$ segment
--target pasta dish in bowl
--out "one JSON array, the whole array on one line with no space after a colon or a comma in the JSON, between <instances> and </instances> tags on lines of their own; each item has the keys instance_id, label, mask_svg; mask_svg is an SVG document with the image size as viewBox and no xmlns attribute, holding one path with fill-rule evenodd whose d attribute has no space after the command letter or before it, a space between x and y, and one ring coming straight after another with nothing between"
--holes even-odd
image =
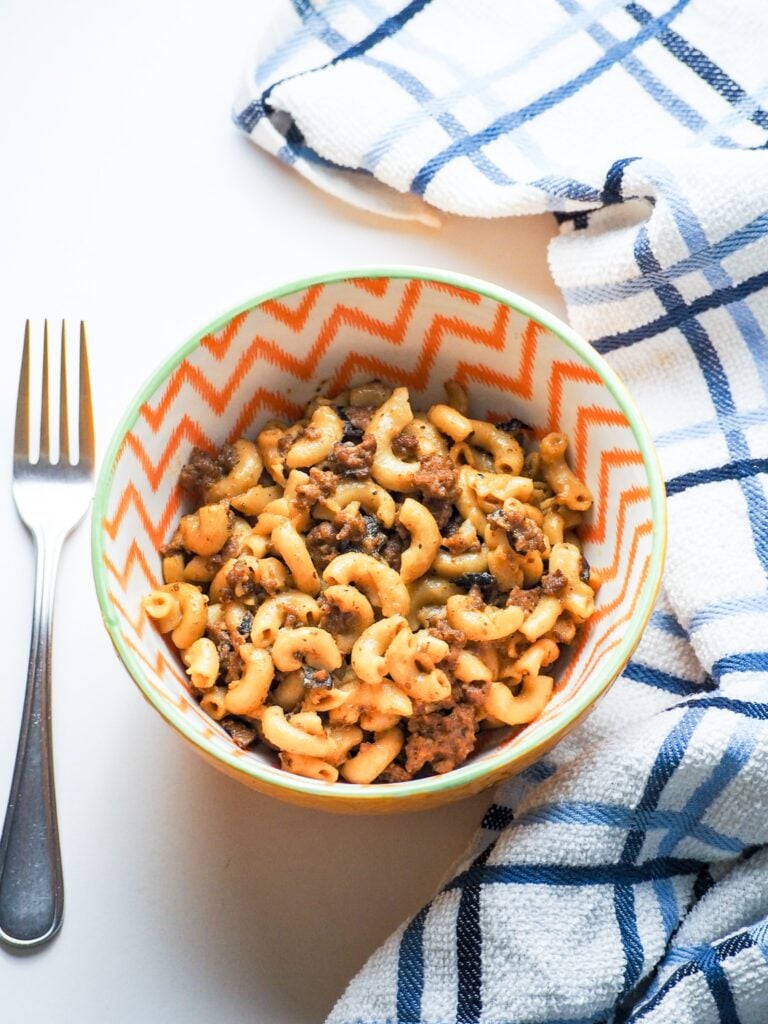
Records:
<instances>
[{"instance_id":1,"label":"pasta dish in bowl","mask_svg":"<svg viewBox=\"0 0 768 1024\"><path fill-rule=\"evenodd\" d=\"M473 792L527 766L569 730L616 678L638 639L658 587L664 544L664 489L650 441L631 400L609 367L566 326L524 300L482 283L433 271L399 269L328 276L250 303L198 334L149 382L117 432L99 487L94 525L94 568L102 611L119 655L150 702L209 759L241 780L280 797L334 810L385 811L431 806Z\"/></svg>"}]
</instances>

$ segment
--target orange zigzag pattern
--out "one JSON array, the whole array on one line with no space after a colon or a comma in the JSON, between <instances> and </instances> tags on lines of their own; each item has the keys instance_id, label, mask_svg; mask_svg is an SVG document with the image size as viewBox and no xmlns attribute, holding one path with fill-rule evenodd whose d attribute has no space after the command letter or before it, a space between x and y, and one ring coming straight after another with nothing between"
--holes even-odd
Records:
<instances>
[{"instance_id":1,"label":"orange zigzag pattern","mask_svg":"<svg viewBox=\"0 0 768 1024\"><path fill-rule=\"evenodd\" d=\"M273 299L263 304L260 309L283 323L297 334L303 329L322 292L328 286L318 285L307 290L306 296L294 310L285 303ZM236 334L251 311L250 310L238 315L218 336L210 335L206 336L201 343L219 362L225 357ZM481 296L442 282L425 280L421 285L450 295L472 305L478 305L483 301ZM360 279L350 279L346 282L376 297L384 298L390 289L391 279Z\"/></svg>"},{"instance_id":2,"label":"orange zigzag pattern","mask_svg":"<svg viewBox=\"0 0 768 1024\"><path fill-rule=\"evenodd\" d=\"M474 381L504 392L512 393L524 400L530 400L533 396L533 380L536 351L536 340L541 330L541 326L529 320L521 337L521 346L520 363L517 376L513 377L488 368L481 364L462 362L458 362L455 376L458 383L465 386Z\"/></svg>"},{"instance_id":3,"label":"orange zigzag pattern","mask_svg":"<svg viewBox=\"0 0 768 1024\"><path fill-rule=\"evenodd\" d=\"M605 452L601 452L598 486L598 517L596 522L586 527L582 533L582 539L603 543L606 537L608 496L609 492L608 479L612 469L634 464L642 463L642 455L638 452L629 451L624 449L611 449Z\"/></svg>"},{"instance_id":4,"label":"orange zigzag pattern","mask_svg":"<svg viewBox=\"0 0 768 1024\"><path fill-rule=\"evenodd\" d=\"M567 380L575 382L600 384L600 377L589 368L574 364L560 361L554 361L551 368L548 386L550 424L548 429L555 430L561 421L561 407L564 382Z\"/></svg>"},{"instance_id":5,"label":"orange zigzag pattern","mask_svg":"<svg viewBox=\"0 0 768 1024\"><path fill-rule=\"evenodd\" d=\"M646 556L640 574L640 580L637 585L629 609L620 617L608 627L605 633L601 635L584 667L580 671L585 679L596 663L622 642L624 636L619 636L615 642L606 647L607 642L614 633L631 620L643 589L643 585L648 573L650 564L650 556Z\"/></svg>"},{"instance_id":6,"label":"orange zigzag pattern","mask_svg":"<svg viewBox=\"0 0 768 1024\"><path fill-rule=\"evenodd\" d=\"M349 279L348 283L358 288L378 297L382 297L388 292L391 279L385 278L357 278L355 279Z\"/></svg>"},{"instance_id":7,"label":"orange zigzag pattern","mask_svg":"<svg viewBox=\"0 0 768 1024\"><path fill-rule=\"evenodd\" d=\"M254 419L264 406L261 395L257 393L249 399L229 434L228 439L230 443L244 436ZM299 403L292 402L285 398L280 414L289 420L297 420L303 415L303 406Z\"/></svg>"},{"instance_id":8,"label":"orange zigzag pattern","mask_svg":"<svg viewBox=\"0 0 768 1024\"><path fill-rule=\"evenodd\" d=\"M135 508L145 531L156 550L162 545L167 534L170 524L175 518L180 508L180 498L176 489L172 492L166 505L160 520L157 524L153 523L143 501L134 484L131 480L123 491L117 505L114 515L110 518L104 517L103 526L111 540L115 540L121 524L131 504Z\"/></svg>"},{"instance_id":9,"label":"orange zigzag pattern","mask_svg":"<svg viewBox=\"0 0 768 1024\"><path fill-rule=\"evenodd\" d=\"M150 568L136 540L132 539L129 549L121 569L118 569L106 554L104 554L104 563L106 568L114 577L120 585L122 590L126 592L129 576L135 564L140 568L150 587L154 588L160 584L157 573Z\"/></svg>"},{"instance_id":10,"label":"orange zigzag pattern","mask_svg":"<svg viewBox=\"0 0 768 1024\"><path fill-rule=\"evenodd\" d=\"M429 374L445 334L450 334L498 350L504 350L510 311L504 306L499 306L491 328L477 327L458 317L447 317L440 314L435 315L426 330L415 368L409 371L401 365L396 365L380 358L349 353L333 377L329 389L331 394L337 393L347 386L356 372L373 373L388 381L407 385L419 391L424 390L429 380Z\"/></svg>"},{"instance_id":11,"label":"orange zigzag pattern","mask_svg":"<svg viewBox=\"0 0 768 1024\"><path fill-rule=\"evenodd\" d=\"M652 525L648 520L633 528L630 550L627 562L627 567L623 577L622 587L618 595L609 602L600 606L594 613L593 618L595 625L602 620L622 604L629 584L632 571L637 556L641 538L651 533Z\"/></svg>"},{"instance_id":12,"label":"orange zigzag pattern","mask_svg":"<svg viewBox=\"0 0 768 1024\"><path fill-rule=\"evenodd\" d=\"M306 357L299 358L287 353L274 341L257 336L241 355L234 370L222 388L214 388L201 371L186 361L175 370L157 406L143 405L141 412L155 433L184 383L189 383L215 412L220 413L225 409L235 390L255 362L261 357L302 380L309 380L313 375L319 361L341 325L355 326L373 335L396 344L402 344L421 291L421 282L413 281L405 289L402 301L393 319L388 322L370 316L352 307L338 305L324 322ZM289 413L289 402L265 391L265 404L271 400L274 411Z\"/></svg>"},{"instance_id":13,"label":"orange zigzag pattern","mask_svg":"<svg viewBox=\"0 0 768 1024\"><path fill-rule=\"evenodd\" d=\"M127 610L117 597L112 589L109 589L109 596L111 601L126 621L131 627L133 631L140 640L142 636L147 620L142 608L139 605L139 610L135 618Z\"/></svg>"},{"instance_id":14,"label":"orange zigzag pattern","mask_svg":"<svg viewBox=\"0 0 768 1024\"><path fill-rule=\"evenodd\" d=\"M249 315L249 311L244 311L231 319L217 337L211 334L206 336L201 340L200 345L211 353L217 361L221 361L226 354L232 341Z\"/></svg>"},{"instance_id":15,"label":"orange zigzag pattern","mask_svg":"<svg viewBox=\"0 0 768 1024\"><path fill-rule=\"evenodd\" d=\"M126 643L134 652L140 660L150 671L161 677L165 670L186 689L186 681L176 668L161 652L157 652L154 664L150 661L142 651L124 631L123 638ZM178 697L174 702L181 710L186 710L187 704ZM157 688L150 678L148 682L157 690ZM163 690L162 696L169 697Z\"/></svg>"},{"instance_id":16,"label":"orange zigzag pattern","mask_svg":"<svg viewBox=\"0 0 768 1024\"><path fill-rule=\"evenodd\" d=\"M422 281L413 281L405 288L402 300L393 320L386 322L348 306L338 305L324 322L315 341L305 358L288 355L277 343L258 336L241 355L233 372L221 388L214 388L201 371L186 361L175 370L159 402L154 408L147 404L142 407L141 414L155 433L158 429L173 402L185 382L192 386L208 405L218 413L223 412L236 390L259 357L276 364L303 380L310 378L341 325L356 326L395 345L402 344L422 289ZM478 327L459 317L436 314L428 327L416 369L406 376L410 385L422 391L444 333L449 333L501 351L505 344L509 313L507 306L498 305L492 328ZM394 371L402 378L402 367L391 368L382 360L362 357L350 352L334 377L330 390L342 388L356 368L391 375ZM281 406L276 411L289 416L292 410L272 396L270 401ZM537 325L530 325L526 332L532 335ZM526 339L524 335L523 346L525 353Z\"/></svg>"},{"instance_id":17,"label":"orange zigzag pattern","mask_svg":"<svg viewBox=\"0 0 768 1024\"><path fill-rule=\"evenodd\" d=\"M141 408L140 413L154 433L158 432L171 405L185 383L189 384L212 410L220 415L225 411L236 390L243 381L260 354L258 343L256 341L241 355L233 371L221 388L214 387L201 370L186 361L181 364L171 376L168 385L159 402L154 408L146 402ZM280 396L265 389L258 389L255 395L261 398L264 406L284 415L290 414L292 404Z\"/></svg>"},{"instance_id":18,"label":"orange zigzag pattern","mask_svg":"<svg viewBox=\"0 0 768 1024\"><path fill-rule=\"evenodd\" d=\"M577 410L577 417L574 432L572 446L575 472L583 479L586 473L587 437L588 431L591 426L604 426L624 428L629 427L625 416L621 411L598 406L580 406Z\"/></svg>"},{"instance_id":19,"label":"orange zigzag pattern","mask_svg":"<svg viewBox=\"0 0 768 1024\"><path fill-rule=\"evenodd\" d=\"M296 333L303 329L325 286L317 285L308 289L304 297L295 309L277 300L270 300L261 305L261 310L284 324Z\"/></svg>"},{"instance_id":20,"label":"orange zigzag pattern","mask_svg":"<svg viewBox=\"0 0 768 1024\"><path fill-rule=\"evenodd\" d=\"M602 581L609 582L614 579L618 574L628 513L629 506L643 502L649 497L649 490L640 486L621 491L617 513L617 541L614 549L612 563L607 567L601 567L597 570ZM644 519L640 525L652 525L650 519Z\"/></svg>"}]
</instances>

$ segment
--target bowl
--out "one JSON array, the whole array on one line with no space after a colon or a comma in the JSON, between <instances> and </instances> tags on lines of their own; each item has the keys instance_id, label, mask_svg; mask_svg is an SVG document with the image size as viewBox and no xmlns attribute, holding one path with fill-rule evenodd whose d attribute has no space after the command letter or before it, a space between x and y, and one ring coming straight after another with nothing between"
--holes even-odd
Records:
<instances>
[{"instance_id":1,"label":"bowl","mask_svg":"<svg viewBox=\"0 0 768 1024\"><path fill-rule=\"evenodd\" d=\"M184 344L150 377L124 416L112 440L96 488L92 536L93 570L103 619L119 657L150 704L213 765L256 789L291 802L334 811L393 812L431 807L478 792L536 761L582 719L623 670L649 617L660 582L666 534L665 488L649 433L622 382L598 354L565 323L528 300L478 279L426 268L384 267L333 273L286 285L223 314ZM143 615L140 599L161 580L158 547L170 538L182 507L177 477L192 445L213 446L254 432L270 417L294 418L321 386L337 390L375 376L410 388L415 409L443 399L443 382L454 377L466 385L475 417L518 418L540 430L561 430L571 439L570 462L595 494L594 509L583 531L584 553L603 578L595 612L559 670L552 699L535 722L499 740L450 773L396 784L359 786L306 779L280 770L267 751L242 751L198 706L187 687L181 663Z\"/></svg>"}]
</instances>

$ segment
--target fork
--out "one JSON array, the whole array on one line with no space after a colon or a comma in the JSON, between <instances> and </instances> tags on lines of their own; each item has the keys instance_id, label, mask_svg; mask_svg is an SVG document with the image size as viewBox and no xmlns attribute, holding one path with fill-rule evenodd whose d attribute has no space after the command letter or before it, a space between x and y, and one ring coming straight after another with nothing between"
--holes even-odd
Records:
<instances>
[{"instance_id":1,"label":"fork","mask_svg":"<svg viewBox=\"0 0 768 1024\"><path fill-rule=\"evenodd\" d=\"M51 657L53 602L59 554L65 538L85 515L93 495L94 439L89 375L84 324L80 323L78 429L78 462L71 464L68 423L65 327L62 323L60 372L59 457L55 463L50 459L51 435L49 415L48 325L45 321L42 367L42 392L39 458L33 463L30 458L30 326L27 320L16 409L12 491L19 515L32 535L37 550L29 662L24 705L10 795L0 845L0 939L15 947L34 947L51 939L61 926L63 911L63 881L55 796L51 736Z\"/></svg>"}]
</instances>

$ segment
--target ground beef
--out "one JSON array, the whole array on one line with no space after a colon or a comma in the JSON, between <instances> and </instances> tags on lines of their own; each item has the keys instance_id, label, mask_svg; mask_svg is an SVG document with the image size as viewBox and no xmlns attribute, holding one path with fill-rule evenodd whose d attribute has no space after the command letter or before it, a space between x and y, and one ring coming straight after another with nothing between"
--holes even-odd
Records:
<instances>
[{"instance_id":1,"label":"ground beef","mask_svg":"<svg viewBox=\"0 0 768 1024\"><path fill-rule=\"evenodd\" d=\"M292 447L301 439L309 442L318 440L321 436L321 432L317 427L309 425L304 427L294 427L290 428L283 433L278 440L277 447L278 453L283 460Z\"/></svg>"},{"instance_id":2,"label":"ground beef","mask_svg":"<svg viewBox=\"0 0 768 1024\"><path fill-rule=\"evenodd\" d=\"M541 582L541 588L543 592L548 595L558 595L566 586L567 582L565 577L559 569L552 573L543 575Z\"/></svg>"},{"instance_id":3,"label":"ground beef","mask_svg":"<svg viewBox=\"0 0 768 1024\"><path fill-rule=\"evenodd\" d=\"M282 433L277 442L277 450L280 457L284 459L293 444L303 432L303 430L300 432L287 432Z\"/></svg>"},{"instance_id":4,"label":"ground beef","mask_svg":"<svg viewBox=\"0 0 768 1024\"><path fill-rule=\"evenodd\" d=\"M467 552L480 550L481 544L477 538L471 541L467 542L466 537L455 532L442 538L442 546L453 554L461 554Z\"/></svg>"},{"instance_id":5,"label":"ground beef","mask_svg":"<svg viewBox=\"0 0 768 1024\"><path fill-rule=\"evenodd\" d=\"M163 558L183 552L185 550L180 530L176 529L170 541L159 549L159 555Z\"/></svg>"},{"instance_id":6,"label":"ground beef","mask_svg":"<svg viewBox=\"0 0 768 1024\"><path fill-rule=\"evenodd\" d=\"M257 738L257 733L255 729L241 719L229 716L221 719L220 724L232 738L236 745L242 749L248 748Z\"/></svg>"},{"instance_id":7,"label":"ground beef","mask_svg":"<svg viewBox=\"0 0 768 1024\"><path fill-rule=\"evenodd\" d=\"M213 454L198 447L193 447L189 460L182 468L179 478L179 485L183 491L199 504L210 486L230 472L238 460L237 452L232 445L225 445Z\"/></svg>"},{"instance_id":8,"label":"ground beef","mask_svg":"<svg viewBox=\"0 0 768 1024\"><path fill-rule=\"evenodd\" d=\"M228 684L241 677L243 665L242 661L232 642L228 629L223 622L207 626L206 635L214 643L219 657L220 667L219 680L223 683Z\"/></svg>"},{"instance_id":9,"label":"ground beef","mask_svg":"<svg viewBox=\"0 0 768 1024\"><path fill-rule=\"evenodd\" d=\"M454 679L451 685L451 693L440 701L430 702L413 700L413 714L423 716L439 712L447 712L462 704L469 704L473 706L483 702L484 682L478 681L466 684Z\"/></svg>"},{"instance_id":10,"label":"ground beef","mask_svg":"<svg viewBox=\"0 0 768 1024\"><path fill-rule=\"evenodd\" d=\"M458 474L455 465L451 459L446 456L438 455L430 455L420 460L420 465L414 476L413 483L415 487L421 490L425 499L432 499L440 501L453 501L457 495Z\"/></svg>"},{"instance_id":11,"label":"ground beef","mask_svg":"<svg viewBox=\"0 0 768 1024\"><path fill-rule=\"evenodd\" d=\"M333 524L337 531L336 536L338 542L342 549L356 548L366 537L366 523L361 513L350 509L343 509L334 517Z\"/></svg>"},{"instance_id":12,"label":"ground beef","mask_svg":"<svg viewBox=\"0 0 768 1024\"><path fill-rule=\"evenodd\" d=\"M409 737L406 742L406 772L416 773L429 764L434 772L442 774L452 770L464 762L474 748L477 728L476 714L471 704L459 704L446 714L438 712L422 715L414 714L408 720Z\"/></svg>"},{"instance_id":13,"label":"ground beef","mask_svg":"<svg viewBox=\"0 0 768 1024\"><path fill-rule=\"evenodd\" d=\"M408 542L406 535L397 530L390 533L382 531L374 518L359 512L351 513L347 510L342 510L330 521L319 522L306 536L306 542L309 553L317 569L321 571L338 555L350 551L359 551L384 561L399 571L401 555Z\"/></svg>"},{"instance_id":14,"label":"ground beef","mask_svg":"<svg viewBox=\"0 0 768 1024\"><path fill-rule=\"evenodd\" d=\"M334 636L340 636L348 634L358 623L358 619L355 613L341 611L335 603L328 601L322 594L317 598L321 611L320 626Z\"/></svg>"},{"instance_id":15,"label":"ground beef","mask_svg":"<svg viewBox=\"0 0 768 1024\"><path fill-rule=\"evenodd\" d=\"M331 522L323 521L313 528L306 536L306 545L311 558L316 568L322 571L339 553L337 539L337 529Z\"/></svg>"},{"instance_id":16,"label":"ground beef","mask_svg":"<svg viewBox=\"0 0 768 1024\"><path fill-rule=\"evenodd\" d=\"M533 551L546 551L546 542L542 529L521 511L513 508L508 510L504 509L497 510L489 515L488 519L496 526L509 534L516 552L523 554Z\"/></svg>"},{"instance_id":17,"label":"ground beef","mask_svg":"<svg viewBox=\"0 0 768 1024\"><path fill-rule=\"evenodd\" d=\"M341 442L334 444L330 457L330 463L339 476L365 480L369 475L377 445L374 436L366 432L358 444L353 444Z\"/></svg>"},{"instance_id":18,"label":"ground beef","mask_svg":"<svg viewBox=\"0 0 768 1024\"><path fill-rule=\"evenodd\" d=\"M448 623L447 618L444 614L430 619L429 635L445 642L450 646L447 656L440 662L441 666L449 671L453 671L457 659L466 642L466 637L463 631L451 628Z\"/></svg>"},{"instance_id":19,"label":"ground beef","mask_svg":"<svg viewBox=\"0 0 768 1024\"><path fill-rule=\"evenodd\" d=\"M377 556L384 561L392 568L399 572L401 562L401 557L403 552L409 543L409 537L408 533L398 526L393 532L388 535Z\"/></svg>"},{"instance_id":20,"label":"ground beef","mask_svg":"<svg viewBox=\"0 0 768 1024\"><path fill-rule=\"evenodd\" d=\"M467 684L463 689L463 702L474 707L479 707L484 706L490 685L489 681L474 681Z\"/></svg>"},{"instance_id":21,"label":"ground beef","mask_svg":"<svg viewBox=\"0 0 768 1024\"><path fill-rule=\"evenodd\" d=\"M477 583L470 587L467 597L469 598L469 607L474 610L481 611L484 609L486 602L480 587Z\"/></svg>"},{"instance_id":22,"label":"ground beef","mask_svg":"<svg viewBox=\"0 0 768 1024\"><path fill-rule=\"evenodd\" d=\"M552 629L546 634L546 638L554 640L558 645L569 644L573 641L577 631L576 626L572 619L567 615L561 615L556 622Z\"/></svg>"},{"instance_id":23,"label":"ground beef","mask_svg":"<svg viewBox=\"0 0 768 1024\"><path fill-rule=\"evenodd\" d=\"M513 587L508 593L506 601L506 606L517 606L530 613L537 605L540 597L541 591L538 587L527 590L517 587Z\"/></svg>"},{"instance_id":24,"label":"ground beef","mask_svg":"<svg viewBox=\"0 0 768 1024\"><path fill-rule=\"evenodd\" d=\"M393 762L373 781L377 783L393 783L410 781L413 777L412 773L407 771L402 765Z\"/></svg>"},{"instance_id":25,"label":"ground beef","mask_svg":"<svg viewBox=\"0 0 768 1024\"><path fill-rule=\"evenodd\" d=\"M222 589L222 599L227 600L238 599L255 595L260 589L259 585L255 582L252 571L245 561L238 559L227 573L226 578L226 587Z\"/></svg>"},{"instance_id":26,"label":"ground beef","mask_svg":"<svg viewBox=\"0 0 768 1024\"><path fill-rule=\"evenodd\" d=\"M435 520L439 529L442 531L446 529L456 514L453 506L450 501L431 499L425 497L423 503ZM459 526L462 521L459 516Z\"/></svg>"},{"instance_id":27,"label":"ground beef","mask_svg":"<svg viewBox=\"0 0 768 1024\"><path fill-rule=\"evenodd\" d=\"M411 434L402 432L393 438L391 445L393 453L401 459L408 459L416 454L418 447L418 438Z\"/></svg>"},{"instance_id":28,"label":"ground beef","mask_svg":"<svg viewBox=\"0 0 768 1024\"><path fill-rule=\"evenodd\" d=\"M338 483L338 477L332 471L322 471L313 466L309 471L310 480L306 484L301 484L296 488L295 501L298 508L310 508L323 498L330 497L334 492Z\"/></svg>"},{"instance_id":29,"label":"ground beef","mask_svg":"<svg viewBox=\"0 0 768 1024\"><path fill-rule=\"evenodd\" d=\"M371 419L376 411L376 407L368 405L366 406L347 406L340 409L342 417L357 431L364 432L368 427Z\"/></svg>"},{"instance_id":30,"label":"ground beef","mask_svg":"<svg viewBox=\"0 0 768 1024\"><path fill-rule=\"evenodd\" d=\"M440 712L446 712L451 710L461 702L461 683L453 683L451 694L439 701L430 702L417 700L413 700L413 716L423 717Z\"/></svg>"},{"instance_id":31,"label":"ground beef","mask_svg":"<svg viewBox=\"0 0 768 1024\"><path fill-rule=\"evenodd\" d=\"M317 486L323 498L328 498L334 493L338 484L338 478L332 471L324 471L313 466L309 471L310 480Z\"/></svg>"},{"instance_id":32,"label":"ground beef","mask_svg":"<svg viewBox=\"0 0 768 1024\"><path fill-rule=\"evenodd\" d=\"M225 562L237 555L243 539L231 534L220 551L210 556L206 562L206 568L210 571L217 572Z\"/></svg>"},{"instance_id":33,"label":"ground beef","mask_svg":"<svg viewBox=\"0 0 768 1024\"><path fill-rule=\"evenodd\" d=\"M455 647L461 650L466 644L466 634L461 630L452 628L448 623L447 615L443 614L433 616L430 620L430 624L428 632L432 636L445 642L451 647Z\"/></svg>"}]
</instances>

